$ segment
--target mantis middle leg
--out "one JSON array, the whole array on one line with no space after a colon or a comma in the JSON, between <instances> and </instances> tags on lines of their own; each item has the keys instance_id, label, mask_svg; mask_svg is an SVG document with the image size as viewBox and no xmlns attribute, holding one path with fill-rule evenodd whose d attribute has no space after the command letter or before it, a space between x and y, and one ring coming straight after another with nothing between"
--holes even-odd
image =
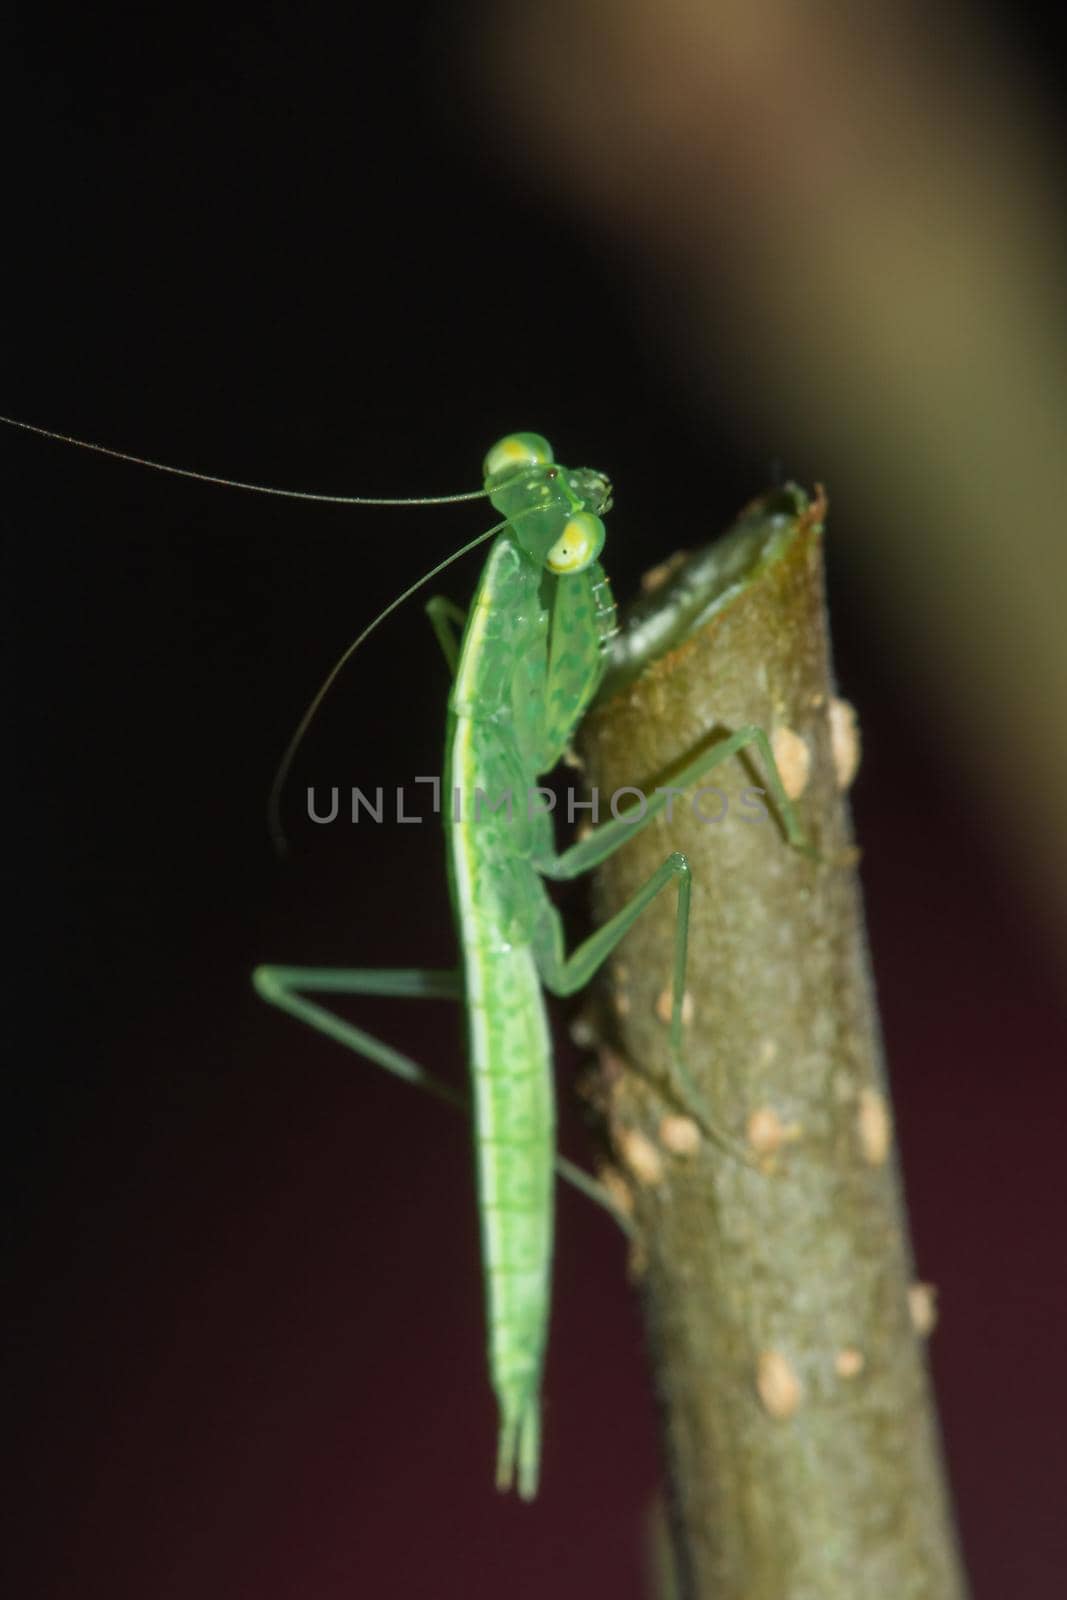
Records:
<instances>
[{"instance_id":1,"label":"mantis middle leg","mask_svg":"<svg viewBox=\"0 0 1067 1600\"><path fill-rule=\"evenodd\" d=\"M733 1154L750 1159L736 1140L714 1123L692 1081L685 1058L683 1024L692 875L685 855L674 852L607 924L585 940L568 959L563 952L561 925L557 914L547 903L536 946L539 969L546 987L559 994L570 994L587 984L652 899L673 880L679 885L673 955L670 1039L671 1056L691 1109L707 1135ZM632 819L625 814L593 830L588 837L563 852L538 863L538 869L548 878L568 881L595 867L615 852L663 810L674 792L690 787L717 766L753 744L762 756L772 796L779 813L788 845L817 860L816 854L803 835L795 810L787 796L766 734L755 725L740 729L702 752L683 768L670 788L660 789L647 800L640 818Z\"/></svg>"}]
</instances>

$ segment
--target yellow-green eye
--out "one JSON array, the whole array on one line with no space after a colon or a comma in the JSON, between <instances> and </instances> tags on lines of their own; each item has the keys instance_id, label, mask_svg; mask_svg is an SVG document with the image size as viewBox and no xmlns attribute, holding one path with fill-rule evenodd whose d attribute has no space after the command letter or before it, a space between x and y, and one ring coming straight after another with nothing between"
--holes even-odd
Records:
<instances>
[{"instance_id":1,"label":"yellow-green eye","mask_svg":"<svg viewBox=\"0 0 1067 1600\"><path fill-rule=\"evenodd\" d=\"M532 433L517 433L506 436L497 442L487 453L483 466L483 475L487 481L515 469L553 463L552 448L542 436Z\"/></svg>"},{"instance_id":2,"label":"yellow-green eye","mask_svg":"<svg viewBox=\"0 0 1067 1600\"><path fill-rule=\"evenodd\" d=\"M600 518L589 512L578 512L569 518L560 537L547 554L546 563L548 570L558 574L573 574L584 570L599 554L604 544L605 528Z\"/></svg>"}]
</instances>

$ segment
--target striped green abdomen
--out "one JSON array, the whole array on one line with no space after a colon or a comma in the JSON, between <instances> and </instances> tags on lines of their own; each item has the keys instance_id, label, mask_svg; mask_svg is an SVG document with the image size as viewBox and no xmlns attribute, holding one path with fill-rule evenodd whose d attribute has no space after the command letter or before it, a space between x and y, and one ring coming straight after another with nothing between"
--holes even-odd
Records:
<instances>
[{"instance_id":1,"label":"striped green abdomen","mask_svg":"<svg viewBox=\"0 0 1067 1600\"><path fill-rule=\"evenodd\" d=\"M504 1414L537 1398L547 1327L552 1244L555 1118L549 1039L538 977L530 949L522 945L505 953L491 953L473 946L465 951L470 1009L470 1060L475 1111L475 1142L487 1304L491 1375Z\"/></svg>"}]
</instances>

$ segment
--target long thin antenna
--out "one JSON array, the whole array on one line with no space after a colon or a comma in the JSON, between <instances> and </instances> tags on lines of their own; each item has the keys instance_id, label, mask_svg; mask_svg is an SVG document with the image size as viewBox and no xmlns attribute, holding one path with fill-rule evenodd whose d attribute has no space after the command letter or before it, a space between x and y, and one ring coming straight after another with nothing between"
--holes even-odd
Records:
<instances>
[{"instance_id":1,"label":"long thin antenna","mask_svg":"<svg viewBox=\"0 0 1067 1600\"><path fill-rule=\"evenodd\" d=\"M472 501L486 497L486 490L440 496L397 498L334 495L273 487L231 479L162 463L9 417L0 416L1 423L53 440L156 471L200 482L289 499L340 505L356 505L373 507L442 505Z\"/></svg>"},{"instance_id":2,"label":"long thin antenna","mask_svg":"<svg viewBox=\"0 0 1067 1600\"><path fill-rule=\"evenodd\" d=\"M278 853L284 855L287 851L287 840L281 820L281 796L296 754L323 701L343 668L375 629L395 610L414 593L448 566L503 530L511 522L515 522L530 513L519 512L517 516L500 522L457 550L414 582L384 608L345 650L335 663L305 711L281 759L272 784L268 804L268 827Z\"/></svg>"}]
</instances>

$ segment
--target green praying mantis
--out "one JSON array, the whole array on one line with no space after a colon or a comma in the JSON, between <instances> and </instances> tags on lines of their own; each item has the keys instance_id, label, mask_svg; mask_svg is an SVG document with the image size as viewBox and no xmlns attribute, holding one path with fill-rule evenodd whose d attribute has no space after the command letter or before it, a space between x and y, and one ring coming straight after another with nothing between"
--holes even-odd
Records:
<instances>
[{"instance_id":1,"label":"green praying mantis","mask_svg":"<svg viewBox=\"0 0 1067 1600\"><path fill-rule=\"evenodd\" d=\"M283 758L271 802L273 832L280 836L279 795L297 746L339 670L387 615L452 561L492 537L492 545L468 613L438 596L426 608L451 674L443 781L448 877L462 961L454 971L309 968L269 964L256 968L252 981L263 999L396 1076L454 1102L460 1098L412 1060L328 1008L324 997L361 995L453 1000L465 1006L490 1374L499 1414L496 1485L531 1501L537 1493L540 1463L540 1398L549 1323L555 1175L559 1174L613 1211L613 1203L591 1176L557 1155L550 1037L543 991L566 997L586 986L652 900L673 886L676 890L670 1023L671 1095L685 1105L706 1137L736 1156L740 1150L703 1105L687 1071L682 1029L692 871L684 854L673 850L621 910L570 953L545 881L572 880L603 862L657 816L671 798L750 746L759 754L787 844L810 854L764 731L748 725L704 750L632 814L615 815L560 852L538 780L562 759L601 682L617 613L600 559L612 487L603 472L560 466L543 436L516 432L499 440L485 457L483 490L502 520L404 591L364 630L339 660L312 702ZM481 495L395 501L265 490L304 499L368 505L442 503ZM87 444L101 453L210 482L231 482ZM85 447L86 442L16 421L14 425Z\"/></svg>"}]
</instances>

